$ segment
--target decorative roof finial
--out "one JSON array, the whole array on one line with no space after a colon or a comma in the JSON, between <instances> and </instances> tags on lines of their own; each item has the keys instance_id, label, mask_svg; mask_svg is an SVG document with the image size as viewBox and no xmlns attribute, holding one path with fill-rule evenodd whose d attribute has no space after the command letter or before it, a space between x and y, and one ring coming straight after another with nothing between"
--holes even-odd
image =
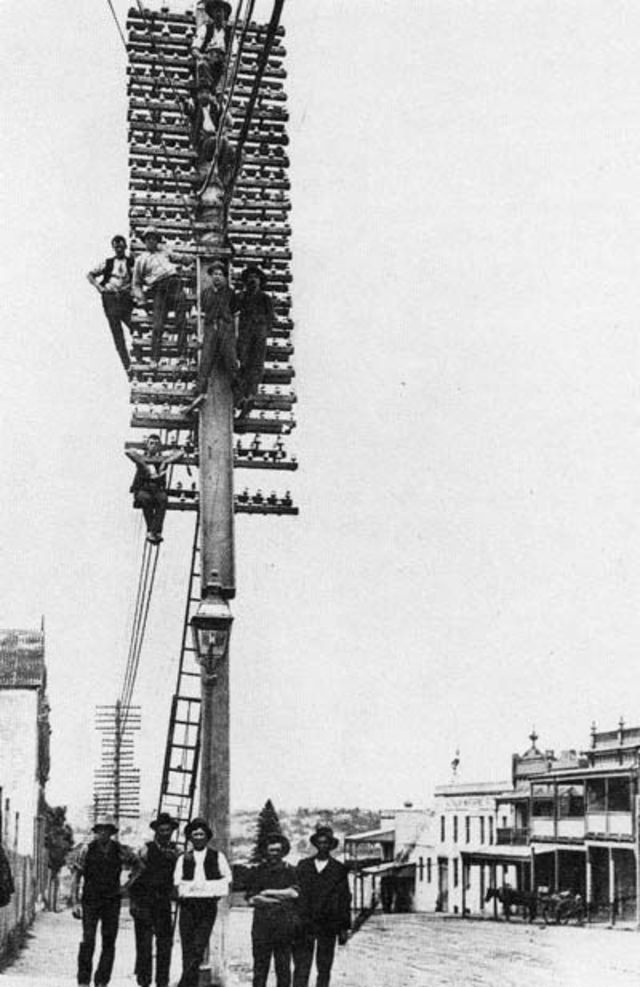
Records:
<instances>
[{"instance_id":1,"label":"decorative roof finial","mask_svg":"<svg viewBox=\"0 0 640 987\"><path fill-rule=\"evenodd\" d=\"M596 745L597 728L595 720L591 724L591 745L593 749Z\"/></svg>"},{"instance_id":2,"label":"decorative roof finial","mask_svg":"<svg viewBox=\"0 0 640 987\"><path fill-rule=\"evenodd\" d=\"M457 774L460 762L460 752L457 747L454 758L451 763L452 775L454 781L457 777Z\"/></svg>"},{"instance_id":3,"label":"decorative roof finial","mask_svg":"<svg viewBox=\"0 0 640 987\"><path fill-rule=\"evenodd\" d=\"M530 735L529 733L529 738L531 741L532 749L536 749L536 742L538 738L538 735L535 729L535 726L533 726Z\"/></svg>"}]
</instances>

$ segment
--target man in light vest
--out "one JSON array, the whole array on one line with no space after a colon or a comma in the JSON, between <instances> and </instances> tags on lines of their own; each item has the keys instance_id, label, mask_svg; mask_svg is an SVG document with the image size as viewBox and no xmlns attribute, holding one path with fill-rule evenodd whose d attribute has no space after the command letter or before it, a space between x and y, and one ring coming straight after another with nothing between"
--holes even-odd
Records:
<instances>
[{"instance_id":1,"label":"man in light vest","mask_svg":"<svg viewBox=\"0 0 640 987\"><path fill-rule=\"evenodd\" d=\"M191 46L195 61L197 84L205 86L215 93L224 71L227 55L231 48L231 30L227 23L232 11L231 4L223 0L205 0L205 11L210 20L199 26Z\"/></svg>"},{"instance_id":2,"label":"man in light vest","mask_svg":"<svg viewBox=\"0 0 640 987\"><path fill-rule=\"evenodd\" d=\"M101 295L104 312L111 330L114 342L124 368L127 372L131 363L124 336L123 323L131 330L132 326L131 317L133 306L131 291L132 273L135 261L126 252L127 243L123 236L117 235L110 241L114 251L114 255L105 259L87 274L87 278Z\"/></svg>"},{"instance_id":3,"label":"man in light vest","mask_svg":"<svg viewBox=\"0 0 640 987\"><path fill-rule=\"evenodd\" d=\"M218 900L229 893L231 878L230 867L224 855L209 845L213 835L211 829L205 819L198 817L191 820L185 828L185 835L192 847L177 859L174 875L174 881L180 903L179 926L182 949L183 968L178 987L198 987L199 972L216 918Z\"/></svg>"}]
</instances>

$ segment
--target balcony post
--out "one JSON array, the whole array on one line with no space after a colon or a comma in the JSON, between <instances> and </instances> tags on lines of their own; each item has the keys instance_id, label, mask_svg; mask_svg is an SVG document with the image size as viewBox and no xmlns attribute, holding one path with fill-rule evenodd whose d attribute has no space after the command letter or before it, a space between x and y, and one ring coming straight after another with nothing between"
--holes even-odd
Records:
<instances>
[{"instance_id":1,"label":"balcony post","mask_svg":"<svg viewBox=\"0 0 640 987\"><path fill-rule=\"evenodd\" d=\"M592 863L589 846L587 846L585 863L586 871L585 889L586 899L586 914L587 922L590 921L592 905Z\"/></svg>"}]
</instances>

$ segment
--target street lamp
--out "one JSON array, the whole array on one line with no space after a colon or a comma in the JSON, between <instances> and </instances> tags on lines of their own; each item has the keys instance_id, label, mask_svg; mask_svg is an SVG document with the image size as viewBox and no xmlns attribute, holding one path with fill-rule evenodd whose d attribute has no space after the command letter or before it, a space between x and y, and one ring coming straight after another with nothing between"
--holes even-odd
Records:
<instances>
[{"instance_id":1,"label":"street lamp","mask_svg":"<svg viewBox=\"0 0 640 987\"><path fill-rule=\"evenodd\" d=\"M233 617L227 602L222 595L218 574L214 570L210 581L205 587L203 597L190 621L194 646L203 674L215 681L217 665L224 659L227 650Z\"/></svg>"},{"instance_id":2,"label":"street lamp","mask_svg":"<svg viewBox=\"0 0 640 987\"><path fill-rule=\"evenodd\" d=\"M227 855L229 851L229 687L228 648L233 617L227 601L223 596L218 572L213 570L209 581L203 590L202 598L190 622L194 647L201 673L201 709L199 797L200 813L212 826L218 847ZM226 974L223 927L226 928L226 907L222 898L214 931L217 947L211 950L200 968L200 983L216 987L226 984Z\"/></svg>"}]
</instances>

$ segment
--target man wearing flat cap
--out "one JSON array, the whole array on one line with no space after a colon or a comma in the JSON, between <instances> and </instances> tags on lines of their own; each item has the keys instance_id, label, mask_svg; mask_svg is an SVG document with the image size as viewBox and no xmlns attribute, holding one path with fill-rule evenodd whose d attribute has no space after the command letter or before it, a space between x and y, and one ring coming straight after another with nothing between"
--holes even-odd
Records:
<instances>
[{"instance_id":1,"label":"man wearing flat cap","mask_svg":"<svg viewBox=\"0 0 640 987\"><path fill-rule=\"evenodd\" d=\"M156 987L168 987L173 934L171 908L175 864L179 853L176 843L172 841L172 835L179 825L168 813L163 812L149 824L154 833L154 839L146 843L138 854L139 869L129 884L130 911L134 921L136 948L135 976L139 987L150 987L152 980L152 956L154 935L156 940Z\"/></svg>"},{"instance_id":2,"label":"man wearing flat cap","mask_svg":"<svg viewBox=\"0 0 640 987\"><path fill-rule=\"evenodd\" d=\"M198 27L192 45L192 52L195 59L196 75L198 85L205 86L214 94L224 71L227 55L231 48L231 29L227 23L231 14L231 5L225 0L205 0L205 11L210 19Z\"/></svg>"},{"instance_id":3,"label":"man wearing flat cap","mask_svg":"<svg viewBox=\"0 0 640 987\"><path fill-rule=\"evenodd\" d=\"M109 816L98 817L93 828L95 839L81 848L72 865L73 873L71 888L71 897L74 917L82 919L82 940L79 948L77 981L79 985L90 985L97 928L101 924L102 949L94 977L95 987L105 987L110 981L115 955L115 943L118 931L121 896L121 874L123 869L136 871L137 858L131 849L121 844L114 838L118 828L113 818Z\"/></svg>"},{"instance_id":4,"label":"man wearing flat cap","mask_svg":"<svg viewBox=\"0 0 640 987\"><path fill-rule=\"evenodd\" d=\"M214 366L234 383L237 371L236 334L234 314L237 308L237 299L235 293L228 285L225 264L221 261L214 261L207 270L212 280L201 291L201 308L203 315L203 348L201 352L196 390L199 396L191 406L193 410L203 402Z\"/></svg>"},{"instance_id":5,"label":"man wearing flat cap","mask_svg":"<svg viewBox=\"0 0 640 987\"><path fill-rule=\"evenodd\" d=\"M296 901L298 896L296 869L283 861L291 849L288 839L280 833L271 833L265 839L265 860L250 872L246 899L254 911L252 927L253 975L253 987L266 987L272 955L274 963L277 987L291 987L291 945L295 929L296 911Z\"/></svg>"},{"instance_id":6,"label":"man wearing flat cap","mask_svg":"<svg viewBox=\"0 0 640 987\"><path fill-rule=\"evenodd\" d=\"M294 987L308 987L309 979L315 951L317 974L316 987L329 987L336 942L342 945L346 943L351 922L350 907L351 896L349 888L346 867L330 855L339 843L329 825L318 825L309 840L317 851L315 856L301 860L297 867L297 879L299 890L298 910L301 929L293 947L294 963Z\"/></svg>"},{"instance_id":7,"label":"man wearing flat cap","mask_svg":"<svg viewBox=\"0 0 640 987\"><path fill-rule=\"evenodd\" d=\"M185 835L192 847L178 857L174 873L174 882L180 903L179 926L182 949L182 974L178 987L198 987L199 968L204 958L216 917L218 900L229 893L231 874L229 865L223 854L209 845L213 834L206 820L200 816L190 821L185 828Z\"/></svg>"}]
</instances>

